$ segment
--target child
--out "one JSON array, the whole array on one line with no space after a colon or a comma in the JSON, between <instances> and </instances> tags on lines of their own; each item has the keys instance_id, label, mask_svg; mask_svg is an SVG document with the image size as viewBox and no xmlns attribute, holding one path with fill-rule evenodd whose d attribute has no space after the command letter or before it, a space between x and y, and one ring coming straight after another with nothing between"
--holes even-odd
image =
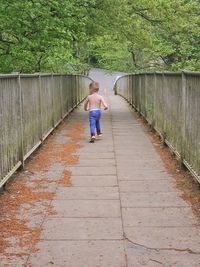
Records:
<instances>
[{"instance_id":1,"label":"child","mask_svg":"<svg viewBox=\"0 0 200 267\"><path fill-rule=\"evenodd\" d=\"M101 107L101 105L103 105L105 110L109 109L108 108L108 106L102 96L98 94L99 88L99 84L96 82L92 82L89 86L90 96L89 94L84 103L84 109L85 111L89 110L89 115L90 129L91 137L90 141L92 144L95 140L95 128L97 132L97 136L101 136L102 134L100 128Z\"/></svg>"}]
</instances>

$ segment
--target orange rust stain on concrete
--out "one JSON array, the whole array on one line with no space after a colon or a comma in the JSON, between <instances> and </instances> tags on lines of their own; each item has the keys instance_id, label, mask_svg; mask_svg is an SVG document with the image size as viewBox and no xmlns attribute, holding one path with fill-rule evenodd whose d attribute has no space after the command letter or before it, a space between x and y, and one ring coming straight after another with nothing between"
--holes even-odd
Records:
<instances>
[{"instance_id":1,"label":"orange rust stain on concrete","mask_svg":"<svg viewBox=\"0 0 200 267\"><path fill-rule=\"evenodd\" d=\"M58 162L60 162L70 164L76 164L78 161L78 156L73 154L77 151L76 150L81 148L82 146L83 145L77 143L79 139L75 140L77 141L70 141L63 144L54 144L53 146L48 144L45 144L41 152L41 153L36 154L34 158L28 164L26 168L28 170L31 172L47 171L51 164ZM53 139L52 141L49 142L53 142Z\"/></svg>"},{"instance_id":2,"label":"orange rust stain on concrete","mask_svg":"<svg viewBox=\"0 0 200 267\"><path fill-rule=\"evenodd\" d=\"M71 176L71 172L67 170L65 170L62 177L59 181L58 183L61 185L65 186L66 187L72 186L71 179L70 181Z\"/></svg>"},{"instance_id":3,"label":"orange rust stain on concrete","mask_svg":"<svg viewBox=\"0 0 200 267\"><path fill-rule=\"evenodd\" d=\"M1 206L0 213L1 220L0 221L0 251L8 260L14 257L19 257L28 256L31 248L32 253L37 252L36 245L40 238L42 228L40 223L37 223L36 226L30 226L33 218L37 216L37 220L42 220L46 216L50 216L57 213L51 205L51 201L55 198L55 192L49 191L48 189L48 185L53 184L60 186L70 186L72 185L70 180L71 172L67 170L67 165L77 164L79 157L74 153L83 146L78 143L82 138L82 134L85 130L80 123L67 124L64 122L55 130L55 134L49 137L42 147L34 154L25 167L25 170L28 170L28 174L22 172L18 173L18 177L8 184L5 192L0 197ZM48 178L48 170L51 164L58 162L66 166L60 179L56 181L56 180ZM60 144L55 143L57 135L70 137L70 141ZM47 174L45 178L34 178L35 173L39 174L40 173ZM69 134L62 134L62 130L67 130Z\"/></svg>"},{"instance_id":4,"label":"orange rust stain on concrete","mask_svg":"<svg viewBox=\"0 0 200 267\"><path fill-rule=\"evenodd\" d=\"M24 211L25 214L29 212L36 204L36 202L40 202L42 206L42 201L48 201L53 199L55 193L45 192L37 192L35 186L26 185L28 184L23 181L18 181L16 180L8 185L7 189L8 191L1 196L1 209L0 213L1 217L0 224L0 253L5 253L6 256L22 256L26 254L27 248L32 244L34 245L37 240L38 240L41 230L39 227L32 227L28 226L28 219L18 219L20 214L19 209L25 204L29 206L29 208L25 208ZM20 247L23 253L7 253L6 249L10 247ZM14 244L8 240L13 237L16 240ZM46 209L47 214L52 209ZM33 211L33 216L35 215Z\"/></svg>"},{"instance_id":5,"label":"orange rust stain on concrete","mask_svg":"<svg viewBox=\"0 0 200 267\"><path fill-rule=\"evenodd\" d=\"M84 131L84 129L82 125L80 124L82 123L75 123L69 127L69 130L72 131L72 132L65 134L65 136L71 138L71 140L77 142L75 141L79 141L83 139L82 134Z\"/></svg>"}]
</instances>

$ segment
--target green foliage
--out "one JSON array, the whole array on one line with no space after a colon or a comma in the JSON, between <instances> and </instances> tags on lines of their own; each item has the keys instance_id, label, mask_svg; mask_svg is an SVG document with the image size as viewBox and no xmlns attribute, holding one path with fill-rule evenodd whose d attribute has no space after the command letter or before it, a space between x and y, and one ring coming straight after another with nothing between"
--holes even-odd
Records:
<instances>
[{"instance_id":1,"label":"green foliage","mask_svg":"<svg viewBox=\"0 0 200 267\"><path fill-rule=\"evenodd\" d=\"M87 17L85 15L85 9L84 5L90 1L73 1L69 0L65 1L51 0L31 0L1 1L0 10L0 58L1 56L0 68L1 72L19 71L24 72L51 71L69 71L73 72L82 70L84 64L85 52L80 46L85 42Z\"/></svg>"},{"instance_id":2,"label":"green foliage","mask_svg":"<svg viewBox=\"0 0 200 267\"><path fill-rule=\"evenodd\" d=\"M15 0L0 0L0 72L6 73L14 71L25 72L66 72L70 73L87 71L93 65L105 68L109 70L116 70L128 72L165 69L170 70L200 70L200 18L199 14L200 6L199 0L114 0Z\"/></svg>"},{"instance_id":3,"label":"green foliage","mask_svg":"<svg viewBox=\"0 0 200 267\"><path fill-rule=\"evenodd\" d=\"M98 55L101 66L106 67L109 63L109 68L127 71L168 70L176 71L185 69L190 70L199 70L200 66L200 15L199 17L200 4L198 0L179 0L175 1L165 0L123 0L121 6L115 6L118 10L118 14L113 25L111 36L104 42L99 42L100 49L96 49L104 52ZM117 59L111 61L112 55ZM107 48L109 42L110 49ZM102 55L104 60L102 62Z\"/></svg>"}]
</instances>

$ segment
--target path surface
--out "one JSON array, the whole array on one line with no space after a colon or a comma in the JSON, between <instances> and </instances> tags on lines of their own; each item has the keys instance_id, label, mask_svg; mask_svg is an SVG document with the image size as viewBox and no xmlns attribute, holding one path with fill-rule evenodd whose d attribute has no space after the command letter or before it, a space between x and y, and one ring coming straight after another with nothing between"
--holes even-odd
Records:
<instances>
[{"instance_id":1,"label":"path surface","mask_svg":"<svg viewBox=\"0 0 200 267\"><path fill-rule=\"evenodd\" d=\"M66 267L138 267L142 266L155 267L159 266L194 267L200 266L200 226L189 205L180 197L181 192L176 189L172 179L165 169L159 156L125 101L118 96L114 96L110 88L117 74L112 77L106 76L101 72L96 70L91 73L92 78L100 81L110 107L109 111L103 113L102 124L103 137L93 144L88 144L88 123L87 114L82 111L82 107L75 111L67 122L69 126L78 122L85 130L82 134L82 138L77 137L77 142L83 146L76 149L75 155L79 156L78 163L50 164L45 174L57 181L64 171L71 171L70 183L67 187L58 182L52 186L52 190L55 194L51 201L51 205L57 213L43 216L41 225L42 229L39 241L36 245L37 251L24 258L18 266L27 266L31 265L37 267L51 266ZM61 144L67 142L65 135L67 131L65 127L57 132L53 143ZM34 177L37 177L37 172L34 172Z\"/></svg>"}]
</instances>

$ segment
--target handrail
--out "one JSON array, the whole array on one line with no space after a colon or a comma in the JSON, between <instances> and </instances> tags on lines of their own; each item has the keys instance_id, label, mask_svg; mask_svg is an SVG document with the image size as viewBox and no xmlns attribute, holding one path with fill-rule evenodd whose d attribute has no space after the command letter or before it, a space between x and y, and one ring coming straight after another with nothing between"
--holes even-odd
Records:
<instances>
[{"instance_id":1,"label":"handrail","mask_svg":"<svg viewBox=\"0 0 200 267\"><path fill-rule=\"evenodd\" d=\"M88 93L88 85L93 80L84 75L53 74L51 73L18 74L15 73L11 74L4 74L0 75L0 155L0 189L19 167L24 165L24 162L55 128L74 108L78 106Z\"/></svg>"},{"instance_id":2,"label":"handrail","mask_svg":"<svg viewBox=\"0 0 200 267\"><path fill-rule=\"evenodd\" d=\"M115 93L124 97L133 108L143 116L146 120L159 134L163 140L173 151L181 161L190 171L195 177L198 182L200 182L200 118L199 114L200 108L200 72L194 72L185 71L181 72L165 72L143 73L135 73L122 76L114 82L114 89Z\"/></svg>"}]
</instances>

